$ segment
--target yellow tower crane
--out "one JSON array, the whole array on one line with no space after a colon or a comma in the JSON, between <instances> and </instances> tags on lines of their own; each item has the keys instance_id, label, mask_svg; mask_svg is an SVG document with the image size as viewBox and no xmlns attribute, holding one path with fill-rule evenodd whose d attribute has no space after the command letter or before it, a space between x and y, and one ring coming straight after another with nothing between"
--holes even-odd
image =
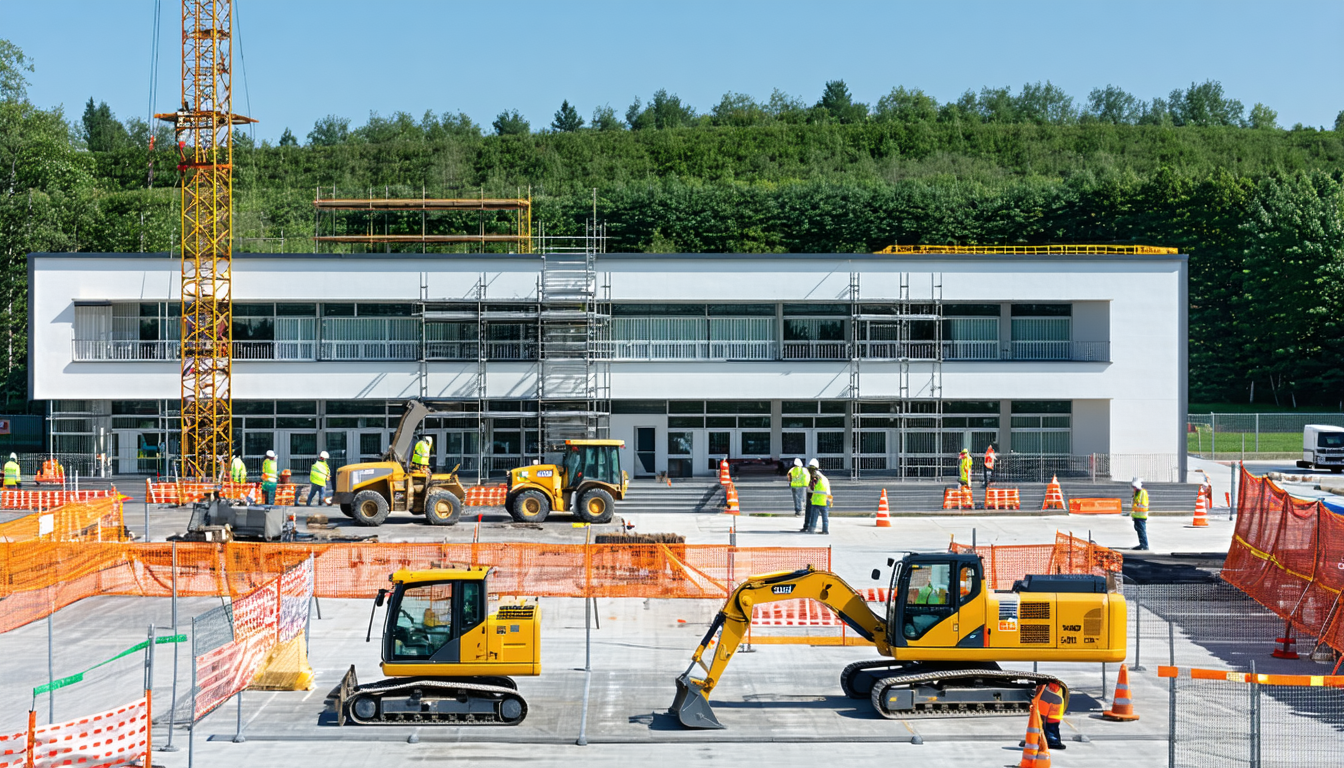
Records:
<instances>
[{"instance_id":1,"label":"yellow tower crane","mask_svg":"<svg viewBox=\"0 0 1344 768\"><path fill-rule=\"evenodd\" d=\"M231 112L233 0L182 0L182 102L178 111L155 116L174 124L180 157L182 257L181 288L181 477L209 479L217 478L232 448L232 401L231 378L232 339L231 272L232 240L232 126L256 121Z\"/></svg>"}]
</instances>

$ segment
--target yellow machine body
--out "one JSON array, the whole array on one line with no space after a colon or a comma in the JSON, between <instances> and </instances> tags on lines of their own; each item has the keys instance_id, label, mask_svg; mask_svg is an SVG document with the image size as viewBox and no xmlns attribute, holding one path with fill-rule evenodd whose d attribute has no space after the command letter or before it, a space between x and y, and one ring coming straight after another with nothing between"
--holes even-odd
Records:
<instances>
[{"instance_id":1,"label":"yellow machine body","mask_svg":"<svg viewBox=\"0 0 1344 768\"><path fill-rule=\"evenodd\" d=\"M541 522L551 512L573 512L586 522L607 523L612 517L611 502L623 499L628 489L628 474L620 468L620 449L625 445L621 439L566 440L563 463L530 465L510 470L506 507L516 520Z\"/></svg>"}]
</instances>

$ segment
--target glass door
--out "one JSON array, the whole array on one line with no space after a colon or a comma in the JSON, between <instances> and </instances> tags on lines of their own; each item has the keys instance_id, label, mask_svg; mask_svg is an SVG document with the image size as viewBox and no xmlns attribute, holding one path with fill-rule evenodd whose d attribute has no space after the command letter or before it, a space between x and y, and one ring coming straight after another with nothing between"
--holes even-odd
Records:
<instances>
[{"instance_id":1,"label":"glass door","mask_svg":"<svg viewBox=\"0 0 1344 768\"><path fill-rule=\"evenodd\" d=\"M635 446L636 460L633 473L638 477L652 477L656 471L656 427L635 427Z\"/></svg>"},{"instance_id":2,"label":"glass door","mask_svg":"<svg viewBox=\"0 0 1344 768\"><path fill-rule=\"evenodd\" d=\"M731 433L727 431L709 431L707 435L708 449L707 469L716 476L719 470L720 462L724 459L730 458L731 442Z\"/></svg>"},{"instance_id":3,"label":"glass door","mask_svg":"<svg viewBox=\"0 0 1344 768\"><path fill-rule=\"evenodd\" d=\"M781 458L787 466L791 466L794 458L801 459L805 465L811 457L808 448L808 431L786 431L781 433L782 443L782 449Z\"/></svg>"},{"instance_id":4,"label":"glass door","mask_svg":"<svg viewBox=\"0 0 1344 768\"><path fill-rule=\"evenodd\" d=\"M693 476L693 433L689 431L668 431L668 476L679 478Z\"/></svg>"},{"instance_id":5,"label":"glass door","mask_svg":"<svg viewBox=\"0 0 1344 768\"><path fill-rule=\"evenodd\" d=\"M280 457L279 467L290 469L293 479L305 481L312 464L317 459L318 447L317 432L301 431L279 433L277 443L287 451L285 455Z\"/></svg>"}]
</instances>

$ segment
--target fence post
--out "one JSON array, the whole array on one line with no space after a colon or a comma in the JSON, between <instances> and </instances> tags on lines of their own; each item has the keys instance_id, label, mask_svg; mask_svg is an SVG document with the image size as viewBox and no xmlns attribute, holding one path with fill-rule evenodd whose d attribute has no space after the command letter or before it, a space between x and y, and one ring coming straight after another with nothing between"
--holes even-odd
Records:
<instances>
[{"instance_id":1,"label":"fence post","mask_svg":"<svg viewBox=\"0 0 1344 768\"><path fill-rule=\"evenodd\" d=\"M174 752L179 750L172 743L175 726L175 712L177 693L179 643L173 642L173 675L168 726L168 741L161 751ZM177 562L176 541L172 541L171 546L171 607L172 635L176 637L178 626L177 599Z\"/></svg>"},{"instance_id":2,"label":"fence post","mask_svg":"<svg viewBox=\"0 0 1344 768\"><path fill-rule=\"evenodd\" d=\"M1134 666L1130 667L1130 671L1136 673L1147 671L1141 664L1141 611L1142 613L1141 585L1135 585L1135 654L1135 662Z\"/></svg>"},{"instance_id":3,"label":"fence post","mask_svg":"<svg viewBox=\"0 0 1344 768\"><path fill-rule=\"evenodd\" d=\"M243 726L242 719L242 692L241 690L235 695L236 703L236 711L237 715L235 735L231 741L236 744L246 742L246 738L242 735L241 731Z\"/></svg>"},{"instance_id":4,"label":"fence post","mask_svg":"<svg viewBox=\"0 0 1344 768\"><path fill-rule=\"evenodd\" d=\"M193 618L192 627L192 653L190 699L188 747L188 768L193 768L194 752L194 729L195 725L197 684L197 657L195 644L196 634L196 622Z\"/></svg>"},{"instance_id":5,"label":"fence post","mask_svg":"<svg viewBox=\"0 0 1344 768\"><path fill-rule=\"evenodd\" d=\"M151 623L148 628L148 635L145 664L145 683L144 687L146 702L146 744L145 748L146 766L150 765L149 756L152 749L152 696L154 665L155 635L155 626Z\"/></svg>"},{"instance_id":6,"label":"fence post","mask_svg":"<svg viewBox=\"0 0 1344 768\"><path fill-rule=\"evenodd\" d=\"M1260 421L1260 413L1255 413L1255 439L1254 448L1257 455L1259 452Z\"/></svg>"},{"instance_id":7,"label":"fence post","mask_svg":"<svg viewBox=\"0 0 1344 768\"><path fill-rule=\"evenodd\" d=\"M48 690L49 710L49 725L54 725L54 675L54 656L53 625L54 605L52 605L52 612L47 614L48 644L48 685L52 687Z\"/></svg>"},{"instance_id":8,"label":"fence post","mask_svg":"<svg viewBox=\"0 0 1344 768\"><path fill-rule=\"evenodd\" d=\"M1175 768L1176 720L1177 704L1176 677L1172 676L1169 680L1168 755L1168 768ZM1174 648L1174 629L1172 623L1168 619L1169 643L1169 664L1175 667Z\"/></svg>"},{"instance_id":9,"label":"fence post","mask_svg":"<svg viewBox=\"0 0 1344 768\"><path fill-rule=\"evenodd\" d=\"M1260 692L1255 662L1251 660L1250 710L1250 735L1249 746L1250 750L1249 759L1250 768L1261 768L1261 723Z\"/></svg>"},{"instance_id":10,"label":"fence post","mask_svg":"<svg viewBox=\"0 0 1344 768\"><path fill-rule=\"evenodd\" d=\"M1216 413L1211 413L1211 460L1217 461L1216 450Z\"/></svg>"}]
</instances>

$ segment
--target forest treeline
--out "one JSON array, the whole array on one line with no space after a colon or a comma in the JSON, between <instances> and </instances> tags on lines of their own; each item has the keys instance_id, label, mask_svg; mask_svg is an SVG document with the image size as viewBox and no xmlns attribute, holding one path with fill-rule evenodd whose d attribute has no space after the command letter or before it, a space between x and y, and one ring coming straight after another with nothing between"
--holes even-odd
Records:
<instances>
[{"instance_id":1,"label":"forest treeline","mask_svg":"<svg viewBox=\"0 0 1344 768\"><path fill-rule=\"evenodd\" d=\"M1079 108L1048 83L1014 93L988 88L945 105L901 88L871 107L853 102L841 83L829 83L820 101L811 106L778 93L765 103L732 94L703 115L663 92L626 110L624 120L606 107L586 121L566 102L546 130L517 129L512 111L488 133L462 114L377 117L354 129L342 118L323 118L302 143L289 131L277 146L235 134L235 230L239 250L312 250L313 195L533 196L535 218L552 234L582 231L597 189L598 216L608 224L611 250L655 252L871 252L894 243L971 244L1136 243L1176 246L1190 256L1190 398L1196 402L1247 401L1337 407L1344 401L1344 130L1280 129L1267 106L1244 107L1208 82L1145 103L1115 89L1099 89ZM33 106L23 93L28 61L0 40L0 322L8 339L5 396L12 402L26 398L26 254L35 251L165 251L177 238L176 150L171 134L136 119L121 120L92 98L78 118Z\"/></svg>"}]
</instances>

